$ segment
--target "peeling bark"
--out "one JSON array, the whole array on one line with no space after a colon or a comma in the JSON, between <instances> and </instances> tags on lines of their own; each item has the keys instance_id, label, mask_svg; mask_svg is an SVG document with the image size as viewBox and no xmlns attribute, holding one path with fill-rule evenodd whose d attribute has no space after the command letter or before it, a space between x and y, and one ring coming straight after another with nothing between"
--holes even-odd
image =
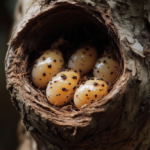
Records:
<instances>
[{"instance_id":1,"label":"peeling bark","mask_svg":"<svg viewBox=\"0 0 150 150\"><path fill-rule=\"evenodd\" d=\"M149 33L150 19L150 1L118 0L94 0L96 1L88 0L60 0L54 1L41 0L32 2L33 3L17 26L13 33L9 43L9 48L6 56L5 65L7 80L7 88L10 92L12 101L17 110L21 113L22 119L27 131L29 131L37 143L38 150L122 150L146 150L150 149L150 132L150 121L149 117L150 105L150 87L149 83L150 79L149 71L150 69L149 64L150 60L149 55L150 51L149 42L150 37ZM70 105L64 107L60 109L53 106L48 103L44 94L38 89L33 86L29 79L28 68L29 60L32 49L37 50L38 44L37 36L40 32L41 38L46 31L42 29L48 21L51 20L55 22L54 18L58 16L58 20L69 14L74 14L75 18L79 16L91 21L96 25L100 27L103 35L108 34L111 45L115 47L115 55L119 58L122 63L123 72L118 80L109 94L100 101L94 103L90 106L79 111L75 111ZM69 28L69 25L62 25L62 29ZM51 35L55 35L54 32L52 28ZM75 20L70 20L70 25ZM53 28L53 24L48 27ZM62 32L60 28L57 32Z\"/></svg>"}]
</instances>

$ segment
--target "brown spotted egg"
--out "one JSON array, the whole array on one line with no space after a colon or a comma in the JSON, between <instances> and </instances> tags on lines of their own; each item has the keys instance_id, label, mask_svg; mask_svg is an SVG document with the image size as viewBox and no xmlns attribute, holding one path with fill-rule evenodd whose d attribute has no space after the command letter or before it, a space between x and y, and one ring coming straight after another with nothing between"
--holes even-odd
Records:
<instances>
[{"instance_id":1,"label":"brown spotted egg","mask_svg":"<svg viewBox=\"0 0 150 150\"><path fill-rule=\"evenodd\" d=\"M77 86L79 85L80 75L77 71L69 70L63 71L54 76L48 84L46 91L47 98L50 103L56 106L60 106L64 105L72 100Z\"/></svg>"},{"instance_id":2,"label":"brown spotted egg","mask_svg":"<svg viewBox=\"0 0 150 150\"><path fill-rule=\"evenodd\" d=\"M97 57L97 53L95 48L88 46L81 48L76 51L71 57L69 60L68 65L68 67L73 69L76 70L80 71L81 75L83 75L87 73L93 68L95 63L96 63Z\"/></svg>"},{"instance_id":3,"label":"brown spotted egg","mask_svg":"<svg viewBox=\"0 0 150 150\"><path fill-rule=\"evenodd\" d=\"M76 107L80 109L81 108L83 108L104 97L104 96L108 94L108 87L106 83L106 82L103 81L97 78L91 78L90 80L86 81L87 82L81 84L80 86L76 91L74 95L74 103Z\"/></svg>"},{"instance_id":4,"label":"brown spotted egg","mask_svg":"<svg viewBox=\"0 0 150 150\"><path fill-rule=\"evenodd\" d=\"M41 57L37 59L34 66L33 67L32 72L31 76L32 74L32 80L35 85L40 88L42 88L46 87L48 83L53 76L53 75L58 73L63 67L64 63L64 60L62 54L58 49L53 49L55 50L49 50L44 52Z\"/></svg>"},{"instance_id":5,"label":"brown spotted egg","mask_svg":"<svg viewBox=\"0 0 150 150\"><path fill-rule=\"evenodd\" d=\"M113 84L119 76L119 72L120 66L119 68L119 63L111 57L103 57L99 59L98 60L95 65L93 72L94 76L100 78L102 78L105 82L109 82L109 83Z\"/></svg>"}]
</instances>

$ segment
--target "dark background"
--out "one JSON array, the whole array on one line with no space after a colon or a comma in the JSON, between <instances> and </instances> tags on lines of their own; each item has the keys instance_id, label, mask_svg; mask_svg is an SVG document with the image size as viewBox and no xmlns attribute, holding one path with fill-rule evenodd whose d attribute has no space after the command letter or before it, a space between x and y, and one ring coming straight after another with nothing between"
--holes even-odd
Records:
<instances>
[{"instance_id":1,"label":"dark background","mask_svg":"<svg viewBox=\"0 0 150 150\"><path fill-rule=\"evenodd\" d=\"M10 100L10 96L8 91L6 89L6 82L4 68L4 61L6 53L8 47L7 44L9 40L11 34L13 19L13 15L15 7L17 0L0 0L0 150L16 150L17 148L17 141L18 143L17 134L17 128L18 122L20 118L19 114L13 106Z\"/></svg>"}]
</instances>

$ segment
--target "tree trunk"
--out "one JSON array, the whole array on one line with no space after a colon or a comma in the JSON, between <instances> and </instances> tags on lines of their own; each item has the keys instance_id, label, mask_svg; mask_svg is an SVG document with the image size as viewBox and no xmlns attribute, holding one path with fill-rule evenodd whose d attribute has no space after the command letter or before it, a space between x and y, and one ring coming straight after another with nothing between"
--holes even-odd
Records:
<instances>
[{"instance_id":1,"label":"tree trunk","mask_svg":"<svg viewBox=\"0 0 150 150\"><path fill-rule=\"evenodd\" d=\"M36 140L29 140L35 147L29 146L30 150L36 149L36 144L38 150L125 150L150 150L150 119L149 115L150 107L150 78L149 73L150 69L149 64L150 45L149 43L150 37L149 33L150 21L150 0L137 1L131 0L58 0L54 1L44 0L33 1L31 6L16 27L9 42L9 46L5 61L5 66L7 81L7 88L10 92L12 102L21 115L26 129L32 136ZM98 28L101 33L100 39L105 41L108 37L109 41L109 45L112 49L113 54L118 58L122 67L122 72L119 78L107 96L85 108L77 111L70 105L62 107L55 107L48 103L43 90L38 89L31 84L30 69L33 62L34 56L41 49L45 49L54 42L55 39L65 31L69 33L79 25L89 27L90 25Z\"/></svg>"}]
</instances>

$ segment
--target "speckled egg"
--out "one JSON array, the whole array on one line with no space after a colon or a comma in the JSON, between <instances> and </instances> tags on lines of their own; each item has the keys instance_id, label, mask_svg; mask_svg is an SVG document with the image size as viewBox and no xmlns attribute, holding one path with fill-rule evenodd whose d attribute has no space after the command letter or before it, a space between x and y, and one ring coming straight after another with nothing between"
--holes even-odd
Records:
<instances>
[{"instance_id":1,"label":"speckled egg","mask_svg":"<svg viewBox=\"0 0 150 150\"><path fill-rule=\"evenodd\" d=\"M119 76L119 72L120 66L119 68L119 63L111 57L102 57L100 58L99 58L95 65L93 72L94 76L100 78L101 78L106 82L108 82L112 84L116 81Z\"/></svg>"},{"instance_id":2,"label":"speckled egg","mask_svg":"<svg viewBox=\"0 0 150 150\"><path fill-rule=\"evenodd\" d=\"M86 81L86 82L81 84L80 86L76 91L74 95L74 103L75 105L78 109L83 108L102 98L106 95L108 94L108 87L106 83L106 82L103 81L97 78L91 78L90 80Z\"/></svg>"},{"instance_id":3,"label":"speckled egg","mask_svg":"<svg viewBox=\"0 0 150 150\"><path fill-rule=\"evenodd\" d=\"M63 71L54 76L48 84L46 91L47 98L50 103L56 106L62 106L66 104L72 100L77 86L80 84L80 74L76 71L71 70L67 69L66 71Z\"/></svg>"},{"instance_id":4,"label":"speckled egg","mask_svg":"<svg viewBox=\"0 0 150 150\"><path fill-rule=\"evenodd\" d=\"M64 60L62 54L58 49L53 49L55 50L49 50L44 52L40 58L36 60L35 65L33 67L31 75L32 75L32 80L35 85L40 88L42 88L46 87L48 83L53 76L53 75L58 73L63 67L64 63Z\"/></svg>"},{"instance_id":5,"label":"speckled egg","mask_svg":"<svg viewBox=\"0 0 150 150\"><path fill-rule=\"evenodd\" d=\"M83 75L87 73L93 68L95 63L96 63L97 57L97 53L96 49L90 46L86 46L86 47L81 48L76 51L70 58L68 63L68 67L69 67L76 70L80 71L81 75Z\"/></svg>"}]
</instances>

